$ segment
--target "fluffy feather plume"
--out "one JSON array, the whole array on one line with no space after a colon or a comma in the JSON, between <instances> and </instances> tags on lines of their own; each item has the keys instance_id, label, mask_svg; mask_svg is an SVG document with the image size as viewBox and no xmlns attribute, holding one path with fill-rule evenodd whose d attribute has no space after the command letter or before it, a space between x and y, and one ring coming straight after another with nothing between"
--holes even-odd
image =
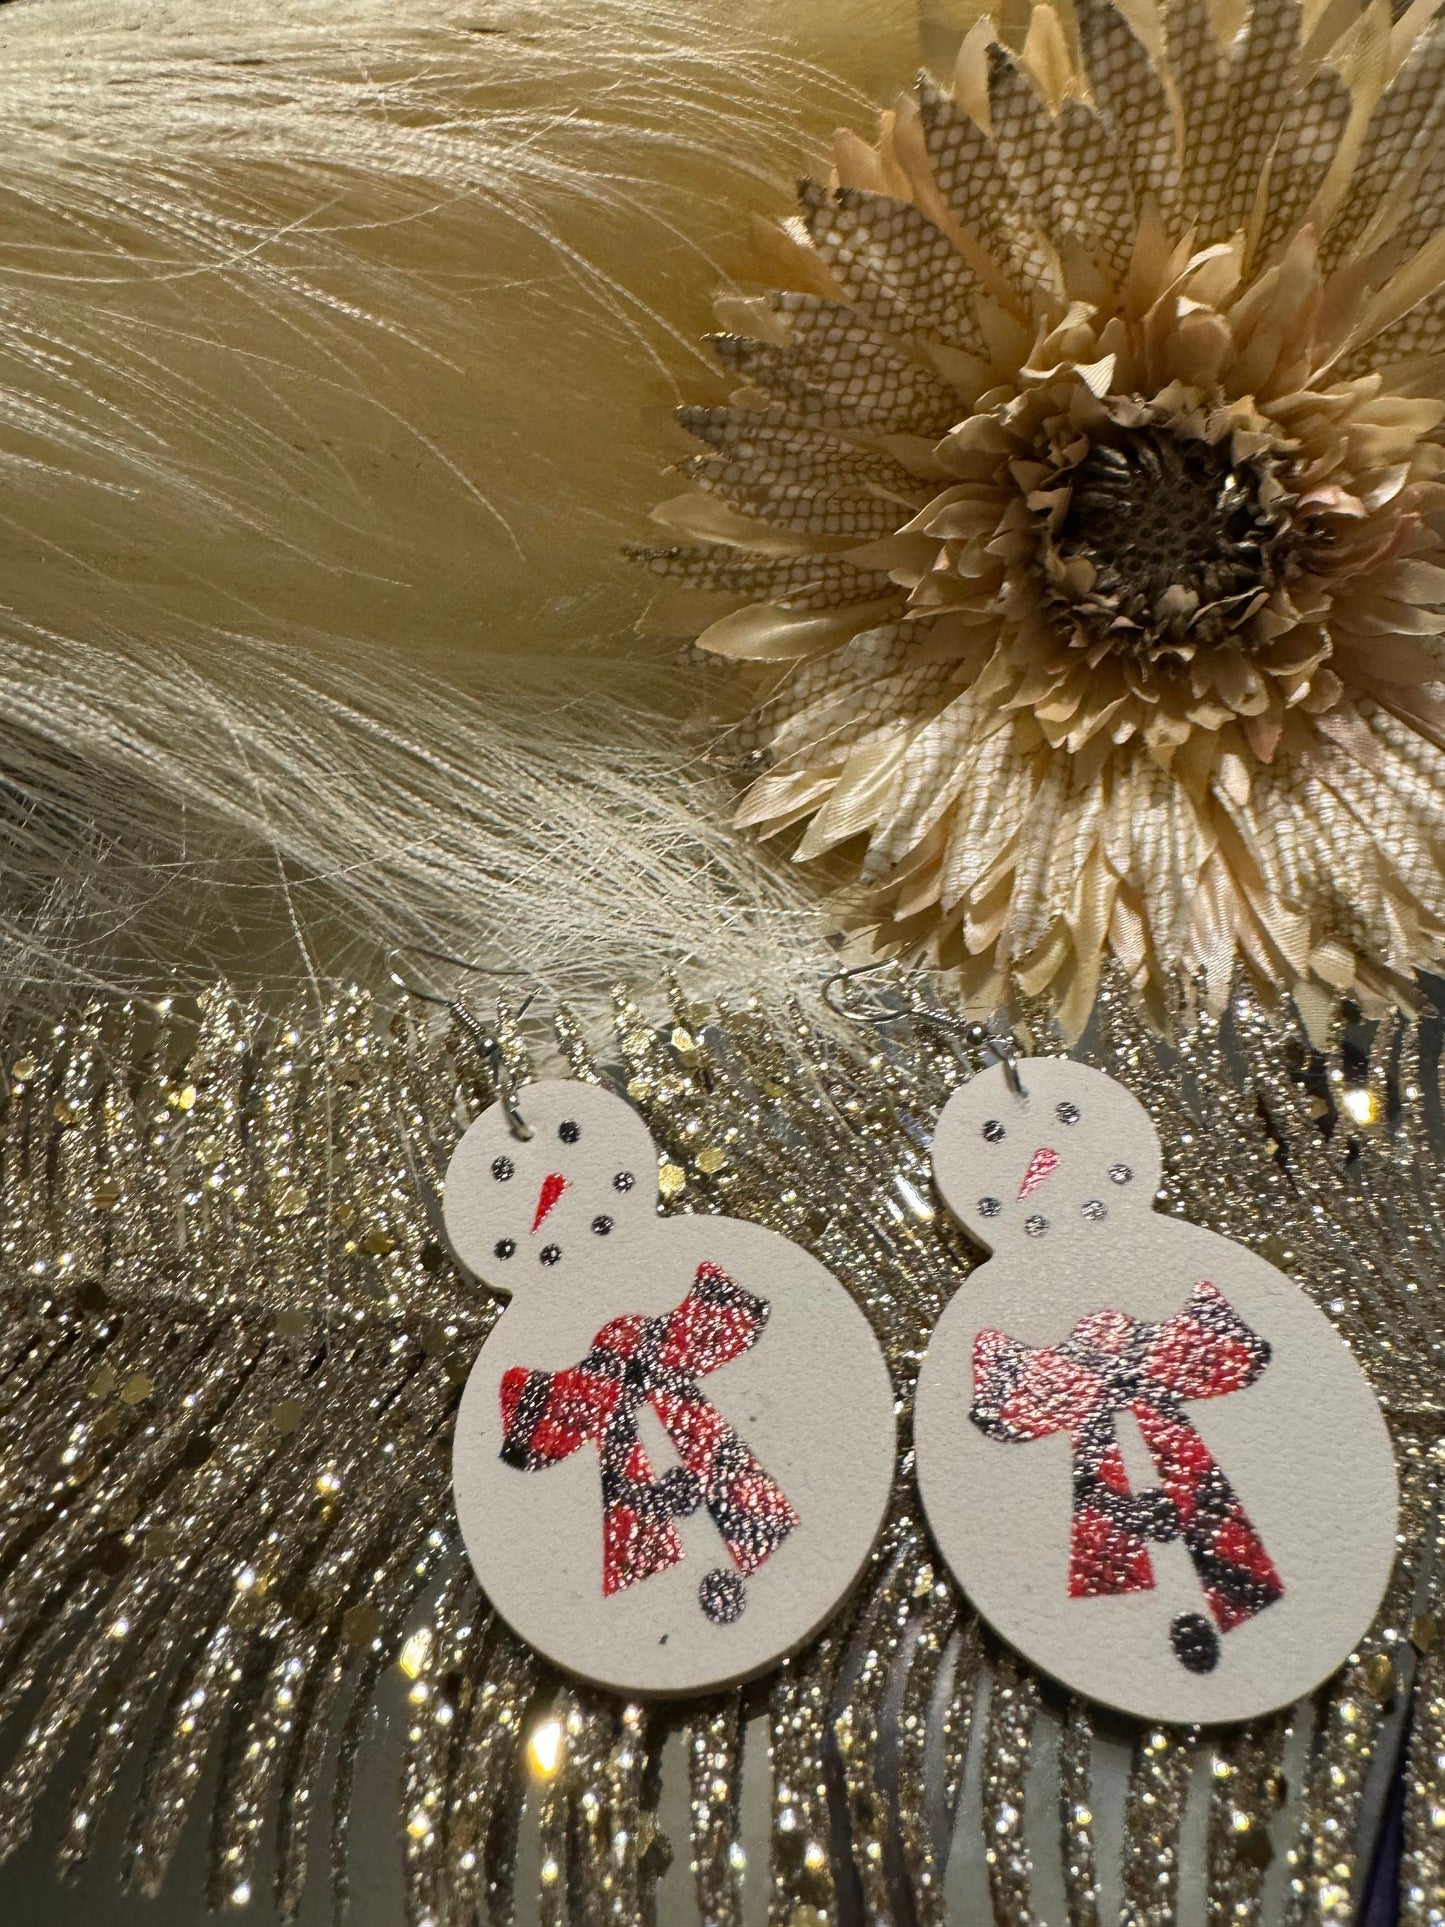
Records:
<instances>
[{"instance_id":1,"label":"fluffy feather plume","mask_svg":"<svg viewBox=\"0 0 1445 1927\"><path fill-rule=\"evenodd\" d=\"M850 904L883 948L955 967L973 998L1045 991L1077 1033L1110 953L1148 997L1180 970L1223 997L1236 962L1316 1008L1347 992L1371 1010L1400 995L1445 939L1445 570L1441 566L1445 321L1445 23L1431 0L1392 25L1387 8L1256 0L1216 21L1202 0L1150 7L1081 0L1071 13L1040 5L1007 40L983 20L964 42L951 92L923 80L885 119L877 147L842 138L830 186L810 184L774 255L789 291L728 303L718 356L743 385L727 407L686 410L683 424L707 445L690 472L697 491L658 512L691 545L652 553L653 567L731 596L703 646L769 666L763 701L744 739L768 763L738 817L768 833L806 822L799 859L841 852L858 883Z\"/></svg>"},{"instance_id":2,"label":"fluffy feather plume","mask_svg":"<svg viewBox=\"0 0 1445 1927\"><path fill-rule=\"evenodd\" d=\"M19 0L0 8L0 491L0 882L0 976L12 996L44 996L51 982L131 982L188 962L257 974L373 968L385 944L418 936L536 971L571 994L708 942L723 976L744 983L784 968L803 899L730 850L711 776L656 718L689 699L632 630L646 592L616 553L656 492L657 453L642 425L672 398L739 210L772 203L825 130L914 52L906 7L798 8L779 38L764 8L593 0L556 10L451 0L322 0L242 12L221 1Z\"/></svg>"},{"instance_id":3,"label":"fluffy feather plume","mask_svg":"<svg viewBox=\"0 0 1445 1927\"><path fill-rule=\"evenodd\" d=\"M0 672L8 697L5 857L11 871L0 914L0 947L32 995L45 984L146 983L206 984L220 971L278 994L300 976L380 977L391 946L437 943L580 1004L620 979L655 982L670 965L737 990L778 991L818 971L816 915L727 830L721 779L658 741L657 725L636 706L599 696L572 700L514 676L507 694L482 709L438 680L409 675L376 650L344 667L222 631L206 638L228 667L214 676L181 651L152 649L145 659L26 630L0 617Z\"/></svg>"}]
</instances>

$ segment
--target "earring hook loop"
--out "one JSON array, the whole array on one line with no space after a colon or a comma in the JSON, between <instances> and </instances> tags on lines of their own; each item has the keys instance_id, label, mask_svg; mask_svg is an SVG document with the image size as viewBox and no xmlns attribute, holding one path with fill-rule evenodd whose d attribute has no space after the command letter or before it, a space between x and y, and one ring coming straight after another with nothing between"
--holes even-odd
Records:
<instances>
[{"instance_id":1,"label":"earring hook loop","mask_svg":"<svg viewBox=\"0 0 1445 1927\"><path fill-rule=\"evenodd\" d=\"M387 972L392 982L414 999L446 1009L488 1068L496 1084L499 1101L511 1135L519 1141L530 1141L535 1133L522 1114L508 1064L499 1039L460 998L450 998L422 988L402 976L391 960L402 950L411 950L458 968L500 975L505 973L465 962L444 952L420 945L401 945L388 952ZM533 989L515 1012L520 1019L538 993Z\"/></svg>"},{"instance_id":2,"label":"earring hook loop","mask_svg":"<svg viewBox=\"0 0 1445 1927\"><path fill-rule=\"evenodd\" d=\"M1007 1085L1014 1096L1021 1099L1028 1096L1019 1072L1019 1053L1012 1037L1001 1039L981 1021L930 1008L913 1000L900 1007L867 1009L835 996L835 987L845 986L862 976L888 967L893 960L882 959L835 971L821 986L822 1000L833 1013L852 1022L883 1028L892 1023L927 1024L975 1050L987 1050L1002 1067ZM905 974L901 988L907 996L913 988Z\"/></svg>"}]
</instances>

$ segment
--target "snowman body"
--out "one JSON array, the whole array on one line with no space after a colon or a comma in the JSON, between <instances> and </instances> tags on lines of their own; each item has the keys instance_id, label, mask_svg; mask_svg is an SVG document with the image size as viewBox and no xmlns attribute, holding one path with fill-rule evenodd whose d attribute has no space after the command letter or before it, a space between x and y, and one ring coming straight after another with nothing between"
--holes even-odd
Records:
<instances>
[{"instance_id":1,"label":"snowman body","mask_svg":"<svg viewBox=\"0 0 1445 1927\"><path fill-rule=\"evenodd\" d=\"M1366 1379L1327 1319L1289 1278L1229 1239L1153 1211L1161 1155L1148 1114L1113 1080L1064 1059L1033 1059L1023 1067L1024 1097L1012 1093L1000 1068L970 1081L946 1106L935 1137L934 1172L947 1203L994 1254L963 1283L937 1325L919 1379L915 1430L920 1486L930 1524L949 1565L980 1612L1015 1648L1076 1691L1139 1717L1185 1722L1242 1720L1296 1700L1345 1660L1377 1611L1393 1563L1397 1481L1388 1433Z\"/></svg>"},{"instance_id":2,"label":"snowman body","mask_svg":"<svg viewBox=\"0 0 1445 1927\"><path fill-rule=\"evenodd\" d=\"M444 1204L448 1233L462 1261L512 1297L472 1369L459 1410L454 1443L454 1493L467 1551L492 1604L517 1633L566 1671L618 1691L666 1695L699 1692L754 1675L807 1641L831 1616L865 1565L885 1513L895 1462L894 1401L885 1362L866 1320L842 1286L809 1253L760 1225L718 1217L656 1215L656 1148L628 1105L594 1085L542 1081L520 1095L531 1140L513 1139L498 1107L469 1127L448 1170Z\"/></svg>"}]
</instances>

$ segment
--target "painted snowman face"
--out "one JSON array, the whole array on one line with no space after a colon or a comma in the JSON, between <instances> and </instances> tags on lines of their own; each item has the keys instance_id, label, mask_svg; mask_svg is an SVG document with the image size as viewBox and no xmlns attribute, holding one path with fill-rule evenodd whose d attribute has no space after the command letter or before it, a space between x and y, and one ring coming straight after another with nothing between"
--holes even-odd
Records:
<instances>
[{"instance_id":1,"label":"painted snowman face","mask_svg":"<svg viewBox=\"0 0 1445 1927\"><path fill-rule=\"evenodd\" d=\"M1327 1319L1303 1290L1241 1245L1152 1208L1162 1160L1152 1123L1134 1097L1100 1073L1056 1057L1021 1064L1022 1097L1009 1089L1002 1067L983 1073L949 1098L934 1136L935 1181L949 1205L993 1255L964 1280L937 1323L919 1376L914 1427L919 1486L930 1525L947 1563L984 1618L1034 1663L1078 1692L1143 1719L1209 1722L1252 1718L1307 1694L1347 1658L1377 1611L1395 1556L1396 1479L1390 1439L1366 1378Z\"/></svg>"},{"instance_id":2,"label":"painted snowman face","mask_svg":"<svg viewBox=\"0 0 1445 1927\"><path fill-rule=\"evenodd\" d=\"M940 1117L932 1150L936 1183L952 1211L987 1249L1000 1250L1021 1238L1038 1247L1040 1259L1063 1238L1082 1238L1121 1216L1151 1211L1161 1172L1161 1151L1151 1119L1133 1095L1104 1074L1064 1059L1039 1057L1020 1066L1023 1097L1011 1090L1001 1065L985 1071L953 1094Z\"/></svg>"},{"instance_id":3,"label":"painted snowman face","mask_svg":"<svg viewBox=\"0 0 1445 1927\"><path fill-rule=\"evenodd\" d=\"M510 1299L471 1371L458 1414L453 1451L453 1494L469 1556L492 1605L522 1638L570 1673L629 1694L702 1692L756 1674L802 1644L829 1618L865 1564L885 1514L895 1461L893 1394L885 1362L865 1317L842 1286L809 1253L761 1225L705 1214L657 1215L657 1149L635 1111L595 1085L543 1081L523 1087L517 1103L532 1137L517 1139L498 1105L473 1122L446 1173L443 1215L458 1257Z\"/></svg>"},{"instance_id":4,"label":"painted snowman face","mask_svg":"<svg viewBox=\"0 0 1445 1927\"><path fill-rule=\"evenodd\" d=\"M630 1263L638 1242L656 1224L658 1163L654 1143L637 1113L605 1090L587 1083L544 1081L524 1087L519 1108L533 1135L525 1141L514 1135L500 1106L495 1106L470 1125L448 1169L443 1205L447 1233L458 1256L475 1274L512 1295L543 1287L574 1288L580 1273L590 1276Z\"/></svg>"}]
</instances>

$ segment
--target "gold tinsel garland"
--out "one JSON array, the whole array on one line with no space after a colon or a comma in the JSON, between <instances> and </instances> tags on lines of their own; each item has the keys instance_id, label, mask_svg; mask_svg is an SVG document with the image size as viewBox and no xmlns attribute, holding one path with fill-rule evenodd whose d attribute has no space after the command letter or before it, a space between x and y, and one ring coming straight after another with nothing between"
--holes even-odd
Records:
<instances>
[{"instance_id":1,"label":"gold tinsel garland","mask_svg":"<svg viewBox=\"0 0 1445 1927\"><path fill-rule=\"evenodd\" d=\"M38 1708L0 1765L0 1853L24 1840L48 1782L70 1786L62 1865L83 1860L120 1785L131 1795L123 1877L142 1892L159 1887L211 1764L211 1902L238 1905L273 1881L283 1918L299 1908L314 1815L329 1808L336 1903L345 1910L352 1787L382 1675L401 1663L411 1711L397 1821L411 1927L514 1920L518 1831L536 1821L542 1923L651 1922L673 1852L691 1852L700 1918L727 1927L743 1919L740 1800L744 1730L766 1721L772 1801L768 1918L777 1927L871 1920L941 1924L949 1848L983 1866L999 1923L1035 1919L1039 1887L1062 1884L1069 1923L1172 1921L1190 1878L1205 1883L1209 1919L1350 1920L1391 1783L1404 1774L1402 1920L1437 1923L1445 1869L1445 1644L1438 1638L1445 1482L1439 1283L1445 1186L1417 1024L1382 1027L1368 1065L1341 1044L1327 1054L1244 992L1170 1050L1107 988L1091 1036L1098 1057L1150 1106L1167 1148L1163 1205L1259 1248L1321 1302L1370 1374L1389 1416L1402 1470L1401 1558L1378 1624L1337 1678L1290 1714L1212 1733L1133 1727L1072 1702L989 1639L934 1560L911 1487L906 1422L914 1373L933 1321L972 1260L931 1200L927 1142L946 1090L976 1065L901 1021L877 1055L792 1013L675 1007L658 1023L623 998L609 1070L658 1137L667 1207L756 1217L810 1248L853 1289L885 1344L905 1417L905 1453L886 1534L846 1614L811 1650L749 1690L683 1709L628 1705L552 1676L491 1616L466 1564L450 1510L449 1453L454 1404L497 1308L440 1243L437 1189L459 1129L492 1094L463 1040L407 1011L388 1019L355 990L290 1020L264 1016L218 989L194 1011L139 1003L82 1010L39 1041L10 1036L0 1137L0 1722ZM691 1847L666 1840L659 1815L664 1747L681 1739L690 1783ZM1131 1753L1122 1829L1095 1822L1101 1770L1124 1747ZM1035 1805L1042 1774L1058 1784L1057 1862L1042 1866ZM556 1034L575 1075L603 1075L578 1025L563 1013ZM528 1054L505 1009L499 1029L516 1075ZM1180 1842L1186 1823L1205 1841L1192 1873ZM536 1772L539 1721L557 1756Z\"/></svg>"}]
</instances>

